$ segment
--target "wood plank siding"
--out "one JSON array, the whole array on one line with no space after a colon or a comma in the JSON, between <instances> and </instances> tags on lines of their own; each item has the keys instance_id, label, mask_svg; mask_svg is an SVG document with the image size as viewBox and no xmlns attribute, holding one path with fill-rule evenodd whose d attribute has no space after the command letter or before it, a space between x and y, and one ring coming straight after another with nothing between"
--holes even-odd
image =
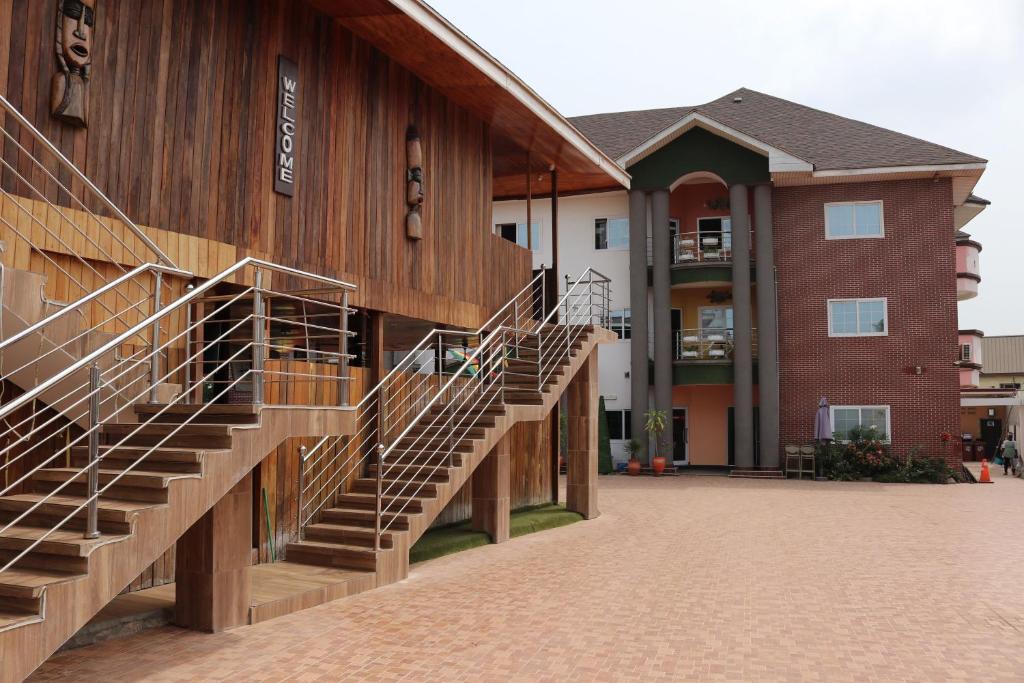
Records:
<instances>
[{"instance_id":1,"label":"wood plank siding","mask_svg":"<svg viewBox=\"0 0 1024 683\"><path fill-rule=\"evenodd\" d=\"M530 271L529 253L491 234L492 163L490 126L461 108L331 18L292 0L156 0L143 3L102 1L98 3L92 76L89 82L88 129L77 130L61 124L49 115L49 81L54 70L53 21L57 0L0 0L0 90L137 223L150 229L172 259L206 277L223 265L196 257L197 253L253 255L352 281L360 287L353 300L356 305L452 325L474 327L519 287ZM279 53L299 64L299 96L294 199L272 192L277 60ZM413 122L422 137L426 196L423 212L424 240L405 239L405 130ZM14 191L11 173L3 173L4 188Z\"/></svg>"},{"instance_id":2,"label":"wood plank siding","mask_svg":"<svg viewBox=\"0 0 1024 683\"><path fill-rule=\"evenodd\" d=\"M0 0L0 92L72 161L181 268L207 279L248 255L353 282L352 305L454 327L475 328L525 284L531 273L530 252L492 234L490 227L494 188L513 195L526 171L495 159L495 149L506 151L537 136L535 130L513 144L478 112L461 106L332 17L296 0L97 0L92 72L88 85L87 129L70 128L50 116L50 80L57 67L54 51L54 18L59 0ZM103 225L58 191L8 139L0 143L13 168L0 168L0 238L8 247L0 256L4 266L46 274L45 295L56 301L71 301L120 273L113 263L135 266L146 249L136 237L106 211L92 204ZM316 439L287 439L253 473L253 549L263 563L295 537L299 447ZM520 423L512 429L512 507L548 501L552 484L546 423ZM299 66L294 198L273 192L278 55ZM424 240L406 239L406 128L415 124L423 144L425 200L422 213ZM323 385L268 385L268 403L335 403L337 384L324 380ZM125 590L147 588L174 580L174 546ZM468 484L437 523L468 519L472 497ZM355 404L368 388L369 370L355 367L349 401ZM45 189L45 199L66 208L60 215L25 189L18 173ZM574 161L582 153L558 148L557 133L547 132L550 150ZM24 460L27 467L62 449L56 444ZM56 177L78 195L83 188L63 170ZM184 282L165 283L168 298L181 296ZM28 235L47 255L29 249L17 233ZM184 352L175 348L168 363L176 366ZM35 145L24 131L17 140L30 149ZM7 384L0 399L21 392ZM615 185L614 178L591 182Z\"/></svg>"}]
</instances>

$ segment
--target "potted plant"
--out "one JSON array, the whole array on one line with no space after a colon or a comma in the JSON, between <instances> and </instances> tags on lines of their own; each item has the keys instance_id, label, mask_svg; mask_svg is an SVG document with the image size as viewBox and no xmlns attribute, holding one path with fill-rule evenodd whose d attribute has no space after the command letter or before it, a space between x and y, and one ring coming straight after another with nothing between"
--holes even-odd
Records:
<instances>
[{"instance_id":1,"label":"potted plant","mask_svg":"<svg viewBox=\"0 0 1024 683\"><path fill-rule=\"evenodd\" d=\"M666 411L662 410L650 410L645 415L645 420L644 431L648 433L649 443L653 445L653 455L651 463L655 476L661 475L665 469L666 463L664 455L660 454L659 443L666 426L667 416Z\"/></svg>"},{"instance_id":2,"label":"potted plant","mask_svg":"<svg viewBox=\"0 0 1024 683\"><path fill-rule=\"evenodd\" d=\"M642 451L642 444L635 438L627 441L624 446L625 451L629 457L627 468L627 472L632 476L640 474L641 466L639 459L639 455Z\"/></svg>"}]
</instances>

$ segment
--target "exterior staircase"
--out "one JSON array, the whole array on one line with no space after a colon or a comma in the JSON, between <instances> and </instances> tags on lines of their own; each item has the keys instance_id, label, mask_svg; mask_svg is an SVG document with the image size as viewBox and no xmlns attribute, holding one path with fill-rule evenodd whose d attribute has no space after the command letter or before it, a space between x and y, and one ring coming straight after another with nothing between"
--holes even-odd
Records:
<instances>
[{"instance_id":1,"label":"exterior staircase","mask_svg":"<svg viewBox=\"0 0 1024 683\"><path fill-rule=\"evenodd\" d=\"M560 302L561 324L549 318L534 325L516 313L500 317L488 336L484 328L466 336L483 339L475 351L433 395L386 399L388 383L401 385L403 376L424 374L415 361L398 369L367 395L356 418L358 426L349 444L340 439L324 443L303 457L303 462L316 461L318 468L303 468L299 492L316 491L322 471L336 471L356 460L347 477L312 505L299 501L301 539L286 546L286 561L374 573L376 587L400 580L408 574L408 552L515 422L545 420L598 344L616 340L615 334L592 323L606 319L607 278L587 280L582 277ZM407 358L420 359L420 349L444 349L448 332L431 333ZM395 425L381 424L378 407L388 415L417 414ZM574 304L574 299L594 300L595 281L600 284L599 308ZM443 367L441 350L436 352L434 369ZM324 462L323 454L333 448L335 455ZM476 374L466 380L464 373L473 367ZM534 307L520 304L516 310L532 311ZM519 296L535 291L529 284Z\"/></svg>"}]
</instances>

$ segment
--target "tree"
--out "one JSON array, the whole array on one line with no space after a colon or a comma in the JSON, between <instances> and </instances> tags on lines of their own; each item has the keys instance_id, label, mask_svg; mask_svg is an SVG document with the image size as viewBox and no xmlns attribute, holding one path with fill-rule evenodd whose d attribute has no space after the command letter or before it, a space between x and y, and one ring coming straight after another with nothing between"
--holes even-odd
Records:
<instances>
[{"instance_id":1,"label":"tree","mask_svg":"<svg viewBox=\"0 0 1024 683\"><path fill-rule=\"evenodd\" d=\"M598 470L600 474L611 474L614 470L610 449L610 440L604 398L602 395L599 399L598 414L599 431L598 432Z\"/></svg>"}]
</instances>

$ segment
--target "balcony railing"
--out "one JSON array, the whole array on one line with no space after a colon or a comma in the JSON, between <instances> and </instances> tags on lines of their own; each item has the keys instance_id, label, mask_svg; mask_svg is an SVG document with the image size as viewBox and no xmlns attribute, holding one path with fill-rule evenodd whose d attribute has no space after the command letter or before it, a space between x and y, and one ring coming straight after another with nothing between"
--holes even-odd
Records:
<instances>
[{"instance_id":1,"label":"balcony railing","mask_svg":"<svg viewBox=\"0 0 1024 683\"><path fill-rule=\"evenodd\" d=\"M671 238L671 265L677 265L696 264L700 263L717 264L731 263L732 257L732 232L708 232L675 233ZM652 241L648 237L648 265L653 265L653 252ZM750 249L750 258L754 259L754 250ZM751 244L753 240L753 231L751 237Z\"/></svg>"},{"instance_id":2,"label":"balcony railing","mask_svg":"<svg viewBox=\"0 0 1024 683\"><path fill-rule=\"evenodd\" d=\"M717 360L732 360L735 346L733 328L706 328L704 329L686 329L674 331L674 360L682 361ZM753 357L757 357L757 328L751 328Z\"/></svg>"}]
</instances>

